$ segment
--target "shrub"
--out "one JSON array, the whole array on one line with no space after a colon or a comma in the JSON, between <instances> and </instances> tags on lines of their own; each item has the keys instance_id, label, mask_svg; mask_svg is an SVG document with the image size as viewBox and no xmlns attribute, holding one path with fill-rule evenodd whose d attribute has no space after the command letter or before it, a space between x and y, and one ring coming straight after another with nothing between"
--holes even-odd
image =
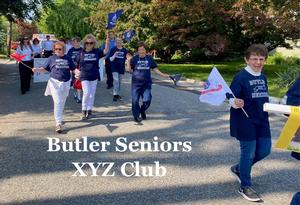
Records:
<instances>
[{"instance_id":1,"label":"shrub","mask_svg":"<svg viewBox=\"0 0 300 205\"><path fill-rule=\"evenodd\" d=\"M283 88L281 87L289 88L295 81L299 76L300 74L300 66L296 65L288 67L285 71L284 71L277 73L278 77L276 80L276 84L278 88Z\"/></svg>"}]
</instances>

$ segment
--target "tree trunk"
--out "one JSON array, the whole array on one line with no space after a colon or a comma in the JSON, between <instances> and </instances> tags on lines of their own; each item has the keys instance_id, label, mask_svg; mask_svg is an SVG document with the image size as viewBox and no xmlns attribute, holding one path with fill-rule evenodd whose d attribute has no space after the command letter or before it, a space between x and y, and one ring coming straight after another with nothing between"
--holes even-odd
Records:
<instances>
[{"instance_id":1,"label":"tree trunk","mask_svg":"<svg viewBox=\"0 0 300 205\"><path fill-rule=\"evenodd\" d=\"M7 29L7 55L10 56L11 52L11 46L12 32L12 23L13 23L10 19L9 22Z\"/></svg>"}]
</instances>

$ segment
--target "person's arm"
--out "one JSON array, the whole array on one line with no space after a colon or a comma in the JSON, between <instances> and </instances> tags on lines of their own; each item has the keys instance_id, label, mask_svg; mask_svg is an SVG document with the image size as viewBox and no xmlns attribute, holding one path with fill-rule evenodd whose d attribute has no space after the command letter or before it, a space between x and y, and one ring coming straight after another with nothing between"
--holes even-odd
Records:
<instances>
[{"instance_id":1,"label":"person's arm","mask_svg":"<svg viewBox=\"0 0 300 205\"><path fill-rule=\"evenodd\" d=\"M127 58L127 66L125 68L127 72L132 73L132 66L133 68L132 61L132 55L129 53L128 52L126 56Z\"/></svg>"},{"instance_id":2,"label":"person's arm","mask_svg":"<svg viewBox=\"0 0 300 205\"><path fill-rule=\"evenodd\" d=\"M241 108L244 106L244 100L239 98L242 87L239 80L238 81L237 77L234 77L234 78L230 86L231 91L233 92L234 96L231 94L229 94L229 103L231 106L232 107L236 109Z\"/></svg>"},{"instance_id":3,"label":"person's arm","mask_svg":"<svg viewBox=\"0 0 300 205\"><path fill-rule=\"evenodd\" d=\"M105 47L103 51L103 54L106 55L108 53L109 49L109 34L107 30L106 40L105 43Z\"/></svg>"},{"instance_id":4,"label":"person's arm","mask_svg":"<svg viewBox=\"0 0 300 205\"><path fill-rule=\"evenodd\" d=\"M116 49L112 49L110 52L109 56L109 60L112 62L115 60L116 56L116 52L117 50Z\"/></svg>"},{"instance_id":5,"label":"person's arm","mask_svg":"<svg viewBox=\"0 0 300 205\"><path fill-rule=\"evenodd\" d=\"M49 68L50 64L50 58L48 58L44 64L45 65L40 66L42 67L36 68L32 68L32 72L42 73L49 72L50 72L50 66Z\"/></svg>"},{"instance_id":6,"label":"person's arm","mask_svg":"<svg viewBox=\"0 0 300 205\"><path fill-rule=\"evenodd\" d=\"M157 74L163 77L168 78L169 78L169 75L161 72L157 67L152 69L154 70L153 71Z\"/></svg>"},{"instance_id":7,"label":"person's arm","mask_svg":"<svg viewBox=\"0 0 300 205\"><path fill-rule=\"evenodd\" d=\"M32 68L32 72L36 73L34 72L39 73L44 73L49 71L45 69L46 68L40 67L38 68Z\"/></svg>"}]
</instances>

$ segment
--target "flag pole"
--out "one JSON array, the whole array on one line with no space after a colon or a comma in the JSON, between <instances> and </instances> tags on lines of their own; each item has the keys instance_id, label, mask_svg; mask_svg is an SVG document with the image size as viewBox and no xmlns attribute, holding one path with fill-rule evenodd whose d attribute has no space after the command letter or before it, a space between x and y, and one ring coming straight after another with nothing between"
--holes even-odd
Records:
<instances>
[{"instance_id":1,"label":"flag pole","mask_svg":"<svg viewBox=\"0 0 300 205\"><path fill-rule=\"evenodd\" d=\"M247 113L244 109L245 108L241 107L242 111L243 111L247 118L249 118L248 114ZM236 99L236 98L233 92L231 91L232 94L235 99Z\"/></svg>"},{"instance_id":2,"label":"flag pole","mask_svg":"<svg viewBox=\"0 0 300 205\"><path fill-rule=\"evenodd\" d=\"M31 70L34 69L29 66L25 64L21 61L18 63L20 63Z\"/></svg>"}]
</instances>

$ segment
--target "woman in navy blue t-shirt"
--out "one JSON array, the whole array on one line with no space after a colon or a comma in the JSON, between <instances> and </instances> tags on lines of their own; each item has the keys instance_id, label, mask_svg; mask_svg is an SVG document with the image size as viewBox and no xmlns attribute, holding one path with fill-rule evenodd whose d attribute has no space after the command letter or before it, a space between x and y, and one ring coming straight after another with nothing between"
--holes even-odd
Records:
<instances>
[{"instance_id":1,"label":"woman in navy blue t-shirt","mask_svg":"<svg viewBox=\"0 0 300 205\"><path fill-rule=\"evenodd\" d=\"M158 69L157 65L152 56L148 55L147 56L146 47L144 43L140 42L137 50L139 55L136 55L130 59L129 68L129 72L132 72L132 112L135 122L140 122L146 119L146 110L150 107L152 97L151 92L152 83L151 74L152 69L156 74L169 79L169 75L163 73ZM142 98L142 104L140 107L139 102L140 98ZM141 119L140 117L141 114Z\"/></svg>"},{"instance_id":2,"label":"woman in navy blue t-shirt","mask_svg":"<svg viewBox=\"0 0 300 205\"><path fill-rule=\"evenodd\" d=\"M82 113L81 120L87 119L91 117L95 98L95 94L97 85L97 81L98 81L100 77L99 70L99 59L105 56L108 51L108 47L109 39L107 36L104 50L99 50L101 49L95 47L97 43L96 38L91 34L89 34L84 37L83 42L84 47L82 52L78 55L78 59L77 61L79 66L80 72L80 78L82 85L83 94L82 103Z\"/></svg>"},{"instance_id":3,"label":"woman in navy blue t-shirt","mask_svg":"<svg viewBox=\"0 0 300 205\"><path fill-rule=\"evenodd\" d=\"M33 68L32 71L35 72L46 72L46 71L50 72L50 76L45 93L46 96L51 95L53 99L54 105L54 115L56 123L56 132L60 133L62 132L63 116L63 112L66 100L69 93L71 77L71 72L75 70L76 67L71 58L64 54L65 52L65 44L62 42L56 42L54 45L54 52L55 54L49 57L44 65L40 68Z\"/></svg>"},{"instance_id":4,"label":"woman in navy blue t-shirt","mask_svg":"<svg viewBox=\"0 0 300 205\"><path fill-rule=\"evenodd\" d=\"M232 174L237 178L240 183L240 187L238 191L244 198L250 201L261 201L260 196L252 189L251 174L251 169L253 165L270 154L271 150L271 138L268 113L263 110L263 104L269 101L267 80L262 71L264 64L267 58L268 52L265 46L260 44L252 44L247 50L245 54L245 59L247 66L238 73L233 79L230 87L235 97L229 100L231 105L230 116L230 134L238 140L240 144L240 154L241 152L239 163L231 167ZM248 116L243 111L240 107L244 109Z\"/></svg>"}]
</instances>

